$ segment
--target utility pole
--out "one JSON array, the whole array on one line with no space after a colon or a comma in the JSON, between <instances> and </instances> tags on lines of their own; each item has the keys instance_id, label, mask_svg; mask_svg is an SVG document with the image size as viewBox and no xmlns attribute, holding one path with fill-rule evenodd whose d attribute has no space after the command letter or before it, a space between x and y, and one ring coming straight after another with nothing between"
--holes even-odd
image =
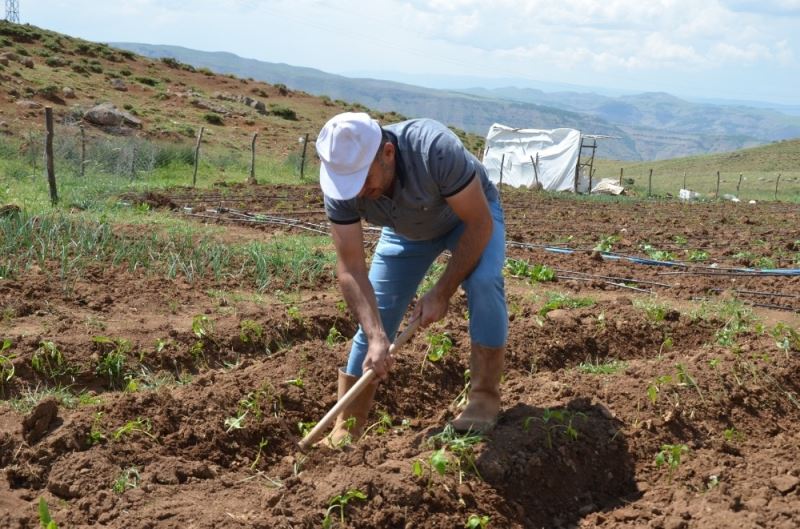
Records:
<instances>
[{"instance_id":1,"label":"utility pole","mask_svg":"<svg viewBox=\"0 0 800 529\"><path fill-rule=\"evenodd\" d=\"M18 0L5 0L5 5L6 9L5 13L5 20L9 22L19 24L19 15Z\"/></svg>"}]
</instances>

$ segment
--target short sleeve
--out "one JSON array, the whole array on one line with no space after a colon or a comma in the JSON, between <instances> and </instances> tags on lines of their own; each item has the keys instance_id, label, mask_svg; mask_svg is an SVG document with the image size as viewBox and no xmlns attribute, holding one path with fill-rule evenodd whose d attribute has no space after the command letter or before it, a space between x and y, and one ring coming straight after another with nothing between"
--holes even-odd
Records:
<instances>
[{"instance_id":1,"label":"short sleeve","mask_svg":"<svg viewBox=\"0 0 800 529\"><path fill-rule=\"evenodd\" d=\"M438 134L430 146L428 154L428 164L431 175L439 187L441 195L445 198L455 195L466 187L476 175L476 168L472 157L455 134L448 129L443 128L442 132Z\"/></svg>"},{"instance_id":2,"label":"short sleeve","mask_svg":"<svg viewBox=\"0 0 800 529\"><path fill-rule=\"evenodd\" d=\"M326 214L331 222L335 224L352 224L360 221L361 217L355 205L355 199L347 200L339 200L333 199L324 195L324 206Z\"/></svg>"}]
</instances>

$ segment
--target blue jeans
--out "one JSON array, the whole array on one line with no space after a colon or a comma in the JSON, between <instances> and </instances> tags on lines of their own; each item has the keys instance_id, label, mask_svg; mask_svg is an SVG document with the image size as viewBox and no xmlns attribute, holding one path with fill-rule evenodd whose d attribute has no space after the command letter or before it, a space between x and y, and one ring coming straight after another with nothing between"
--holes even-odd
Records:
<instances>
[{"instance_id":1,"label":"blue jeans","mask_svg":"<svg viewBox=\"0 0 800 529\"><path fill-rule=\"evenodd\" d=\"M384 228L374 254L368 277L374 289L382 323L388 337L393 340L407 309L428 269L438 256L446 249L454 252L465 226L461 223L448 233L435 239L422 241L411 241L399 235L389 228ZM489 208L494 221L492 235L475 268L462 283L467 296L469 315L469 329L472 342L494 348L505 346L508 329L508 319L502 271L505 259L505 232L503 212L500 202L489 202ZM346 372L351 375L360 376L368 347L368 340L360 326L353 340Z\"/></svg>"}]
</instances>

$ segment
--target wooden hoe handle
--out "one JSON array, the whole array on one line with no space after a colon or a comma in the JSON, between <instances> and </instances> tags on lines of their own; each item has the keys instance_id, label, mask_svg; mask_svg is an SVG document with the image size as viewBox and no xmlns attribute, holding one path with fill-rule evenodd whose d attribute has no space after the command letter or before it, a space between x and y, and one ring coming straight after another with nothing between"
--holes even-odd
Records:
<instances>
[{"instance_id":1,"label":"wooden hoe handle","mask_svg":"<svg viewBox=\"0 0 800 529\"><path fill-rule=\"evenodd\" d=\"M316 442L328 428L342 410L346 407L372 382L375 377L375 373L372 369L368 369L363 374L356 382L315 426L298 444L301 450L305 450ZM417 329L420 323L420 317L409 324L407 328L401 333L389 347L389 355L394 354L397 349L407 342Z\"/></svg>"}]
</instances>

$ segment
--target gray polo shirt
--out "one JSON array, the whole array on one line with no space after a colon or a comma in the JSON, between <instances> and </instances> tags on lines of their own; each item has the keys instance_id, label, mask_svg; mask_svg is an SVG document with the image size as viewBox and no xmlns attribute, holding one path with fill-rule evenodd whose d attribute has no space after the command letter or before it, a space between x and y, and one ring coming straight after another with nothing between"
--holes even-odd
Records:
<instances>
[{"instance_id":1,"label":"gray polo shirt","mask_svg":"<svg viewBox=\"0 0 800 529\"><path fill-rule=\"evenodd\" d=\"M444 199L461 191L476 177L480 178L487 201L498 201L498 194L494 185L488 178L485 168L475 156L465 149L456 135L441 123L428 119L415 119L382 127L387 131L396 148L396 175L392 199L384 196L376 200L361 198L338 200L325 196L324 201L326 212L331 222L338 224L351 224L363 219L374 225L389 227L407 239L416 240L428 240L444 235L455 227L460 220Z\"/></svg>"}]
</instances>

